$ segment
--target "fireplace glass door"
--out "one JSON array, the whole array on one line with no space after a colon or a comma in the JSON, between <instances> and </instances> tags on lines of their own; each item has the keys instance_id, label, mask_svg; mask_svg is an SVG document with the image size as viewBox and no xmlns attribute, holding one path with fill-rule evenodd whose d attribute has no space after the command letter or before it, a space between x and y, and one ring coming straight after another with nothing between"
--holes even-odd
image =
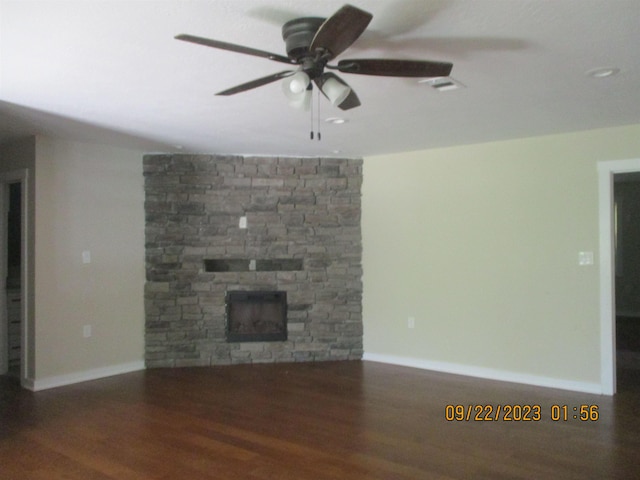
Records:
<instances>
[{"instance_id":1,"label":"fireplace glass door","mask_svg":"<svg viewBox=\"0 0 640 480\"><path fill-rule=\"evenodd\" d=\"M283 341L287 339L287 305L286 292L282 291L228 291L226 298L226 339L230 342Z\"/></svg>"}]
</instances>

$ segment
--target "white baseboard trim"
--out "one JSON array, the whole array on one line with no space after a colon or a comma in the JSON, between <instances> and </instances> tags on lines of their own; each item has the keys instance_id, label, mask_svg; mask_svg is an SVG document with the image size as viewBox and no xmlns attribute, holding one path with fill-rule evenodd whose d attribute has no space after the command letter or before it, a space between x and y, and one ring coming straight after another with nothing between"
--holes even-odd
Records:
<instances>
[{"instance_id":1,"label":"white baseboard trim","mask_svg":"<svg viewBox=\"0 0 640 480\"><path fill-rule=\"evenodd\" d=\"M459 375L523 384L542 387L574 391L595 394L603 394L602 386L598 383L580 382L513 372L458 364L382 354L364 353L363 360L397 365Z\"/></svg>"},{"instance_id":2,"label":"white baseboard trim","mask_svg":"<svg viewBox=\"0 0 640 480\"><path fill-rule=\"evenodd\" d=\"M23 386L28 389L34 391L39 391L77 383L98 379L121 374L128 373L145 369L145 365L144 361L136 361L127 363L93 369L57 376L47 377L40 379L23 381Z\"/></svg>"}]
</instances>

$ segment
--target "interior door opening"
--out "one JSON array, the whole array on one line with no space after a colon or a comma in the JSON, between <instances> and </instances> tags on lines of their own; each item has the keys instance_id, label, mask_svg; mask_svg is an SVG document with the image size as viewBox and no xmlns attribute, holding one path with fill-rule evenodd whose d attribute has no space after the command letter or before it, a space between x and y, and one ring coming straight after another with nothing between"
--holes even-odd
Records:
<instances>
[{"instance_id":1,"label":"interior door opening","mask_svg":"<svg viewBox=\"0 0 640 480\"><path fill-rule=\"evenodd\" d=\"M26 377L27 367L26 336L27 328L24 302L26 286L26 206L26 171L17 171L2 174L0 182L0 203L2 214L0 233L0 291L1 300L0 305L0 374L10 376L23 383Z\"/></svg>"},{"instance_id":2,"label":"interior door opening","mask_svg":"<svg viewBox=\"0 0 640 480\"><path fill-rule=\"evenodd\" d=\"M617 230L618 226L616 217L620 217L621 205L616 206L614 197L616 175L629 174L636 178L640 175L640 158L633 159L602 161L598 163L599 220L600 300L600 381L602 394L615 395L618 385L618 372L617 364L616 319L616 275L621 273L620 268L627 270L626 253L620 255L621 251L626 252L626 244L621 244L616 252ZM635 378L640 370L635 370ZM620 264L616 271L616 262ZM621 384L622 389L627 388Z\"/></svg>"},{"instance_id":3,"label":"interior door opening","mask_svg":"<svg viewBox=\"0 0 640 480\"><path fill-rule=\"evenodd\" d=\"M21 361L22 332L21 319L21 267L22 249L21 226L22 222L21 215L21 207L22 187L21 183L9 183L9 190L7 222L7 247L6 306L7 310L8 374L16 377L20 377Z\"/></svg>"},{"instance_id":4,"label":"interior door opening","mask_svg":"<svg viewBox=\"0 0 640 480\"><path fill-rule=\"evenodd\" d=\"M640 385L640 172L614 174L613 191L613 235L615 282L614 300L615 308L616 372L618 391Z\"/></svg>"}]
</instances>

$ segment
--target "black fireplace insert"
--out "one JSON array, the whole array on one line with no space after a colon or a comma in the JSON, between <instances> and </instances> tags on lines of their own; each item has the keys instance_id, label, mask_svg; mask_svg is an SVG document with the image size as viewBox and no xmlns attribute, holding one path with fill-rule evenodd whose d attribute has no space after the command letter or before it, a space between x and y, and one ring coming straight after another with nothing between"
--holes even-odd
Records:
<instances>
[{"instance_id":1,"label":"black fireplace insert","mask_svg":"<svg viewBox=\"0 0 640 480\"><path fill-rule=\"evenodd\" d=\"M226 297L226 339L230 342L287 341L287 303L286 292L282 291L228 291Z\"/></svg>"}]
</instances>

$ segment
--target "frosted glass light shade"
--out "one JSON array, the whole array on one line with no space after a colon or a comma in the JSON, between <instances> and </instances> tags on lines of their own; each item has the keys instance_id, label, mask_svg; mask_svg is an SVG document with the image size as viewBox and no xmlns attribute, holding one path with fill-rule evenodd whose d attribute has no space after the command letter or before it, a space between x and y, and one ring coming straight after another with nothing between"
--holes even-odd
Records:
<instances>
[{"instance_id":1,"label":"frosted glass light shade","mask_svg":"<svg viewBox=\"0 0 640 480\"><path fill-rule=\"evenodd\" d=\"M283 83L285 94L289 93L294 94L300 94L304 92L307 88L310 82L309 76L303 71L298 71L293 75L285 79Z\"/></svg>"},{"instance_id":2,"label":"frosted glass light shade","mask_svg":"<svg viewBox=\"0 0 640 480\"><path fill-rule=\"evenodd\" d=\"M310 78L304 71L298 71L293 75L285 79L282 83L283 92L289 101L290 106L302 110L307 110L310 108L311 100Z\"/></svg>"},{"instance_id":3,"label":"frosted glass light shade","mask_svg":"<svg viewBox=\"0 0 640 480\"><path fill-rule=\"evenodd\" d=\"M289 105L294 108L305 111L307 111L310 109L312 98L312 89L307 89L301 93L289 97Z\"/></svg>"},{"instance_id":4,"label":"frosted glass light shade","mask_svg":"<svg viewBox=\"0 0 640 480\"><path fill-rule=\"evenodd\" d=\"M351 91L351 88L343 83L342 83L334 78L328 78L322 85L322 92L326 95L333 105L339 105L347 98Z\"/></svg>"}]
</instances>

